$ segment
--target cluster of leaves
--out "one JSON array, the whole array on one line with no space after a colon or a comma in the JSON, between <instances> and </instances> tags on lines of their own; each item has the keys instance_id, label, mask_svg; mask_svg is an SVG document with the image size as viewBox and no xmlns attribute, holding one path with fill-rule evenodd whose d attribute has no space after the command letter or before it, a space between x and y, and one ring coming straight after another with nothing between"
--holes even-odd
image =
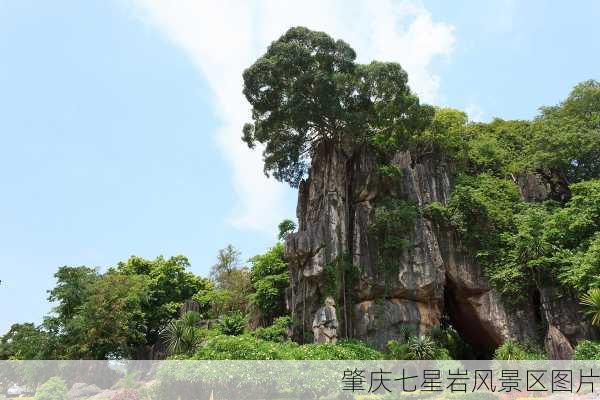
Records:
<instances>
[{"instance_id":1,"label":"cluster of leaves","mask_svg":"<svg viewBox=\"0 0 600 400\"><path fill-rule=\"evenodd\" d=\"M198 327L198 323L202 317L197 312L189 311L182 315L180 319L175 319L169 322L161 334L170 354L191 354L197 347L203 337L202 332Z\"/></svg>"},{"instance_id":2,"label":"cluster of leaves","mask_svg":"<svg viewBox=\"0 0 600 400\"><path fill-rule=\"evenodd\" d=\"M37 389L36 394L36 400L67 400L68 391L66 383L62 379L57 377L53 377L44 383Z\"/></svg>"},{"instance_id":3,"label":"cluster of leaves","mask_svg":"<svg viewBox=\"0 0 600 400\"><path fill-rule=\"evenodd\" d=\"M208 340L196 353L193 358L199 360L369 360L382 359L383 355L362 342L356 341L342 341L337 344L320 345L316 344L308 344L300 345L292 341L274 341L261 339L250 333L238 336L231 336L219 335Z\"/></svg>"},{"instance_id":4,"label":"cluster of leaves","mask_svg":"<svg viewBox=\"0 0 600 400\"><path fill-rule=\"evenodd\" d=\"M284 315L286 311L285 300L285 290L289 283L288 267L284 259L283 243L279 243L263 254L255 256L250 259L251 266L250 280L253 291L249 296L250 303L256 307L260 313L262 321L265 325L271 324L274 318ZM287 232L294 227L289 226Z\"/></svg>"},{"instance_id":5,"label":"cluster of leaves","mask_svg":"<svg viewBox=\"0 0 600 400\"><path fill-rule=\"evenodd\" d=\"M267 327L260 327L253 331L252 335L259 339L268 341L283 342L289 338L290 334L290 330L292 323L292 319L288 316L280 317L275 319L272 325Z\"/></svg>"},{"instance_id":6,"label":"cluster of leaves","mask_svg":"<svg viewBox=\"0 0 600 400\"><path fill-rule=\"evenodd\" d=\"M423 214L437 224L452 226L485 269L494 286L513 299L527 286L545 284L548 279L581 293L599 285L600 251L599 227L600 221L599 170L596 164L588 159L589 154L600 151L600 126L598 122L600 87L597 82L586 82L577 86L566 101L559 106L545 109L540 117L533 122L496 120L489 124L472 124L446 135L453 138L457 137L455 151L449 153L461 166L448 204L433 203L424 207ZM549 188L548 200L543 203L526 203L522 202L517 183L527 174L534 174ZM575 140L571 134L578 129L582 138ZM571 124L574 119L582 122L575 127ZM557 151L557 147L569 148L567 152ZM590 104L581 102L586 98ZM573 146L571 139L579 144Z\"/></svg>"},{"instance_id":7,"label":"cluster of leaves","mask_svg":"<svg viewBox=\"0 0 600 400\"><path fill-rule=\"evenodd\" d=\"M402 251L408 247L409 243L409 238L412 231L417 214L417 207L411 202L397 199L393 197L387 197L375 208L373 221L369 227L370 234L375 238L377 245L377 258L386 286L386 290L394 274L398 271L400 264L400 258Z\"/></svg>"},{"instance_id":8,"label":"cluster of leaves","mask_svg":"<svg viewBox=\"0 0 600 400\"><path fill-rule=\"evenodd\" d=\"M526 344L524 345L511 340L508 340L495 350L494 355L494 360L506 360L510 361L529 360L541 360L547 358L546 354L542 350L531 344Z\"/></svg>"},{"instance_id":9,"label":"cluster of leaves","mask_svg":"<svg viewBox=\"0 0 600 400\"><path fill-rule=\"evenodd\" d=\"M133 357L147 345L157 341L164 326L175 317L180 306L195 293L209 286L208 281L187 271L189 264L185 257L179 256L166 259L162 257L152 260L133 257L102 274L95 269L84 267L61 267L55 275L57 284L49 293L49 300L57 304L53 311L39 327L31 324L15 325L0 341L0 351L2 358L28 359L54 359L58 358L77 359L103 359L113 357Z\"/></svg>"},{"instance_id":10,"label":"cluster of leaves","mask_svg":"<svg viewBox=\"0 0 600 400\"><path fill-rule=\"evenodd\" d=\"M406 327L401 336L398 340L389 341L387 345L387 358L397 360L439 360L462 359L465 354L464 349L464 344L460 339L456 331L451 328L444 329L438 326L434 326L431 330L428 335L418 335L413 327Z\"/></svg>"},{"instance_id":11,"label":"cluster of leaves","mask_svg":"<svg viewBox=\"0 0 600 400\"><path fill-rule=\"evenodd\" d=\"M162 340L172 355L192 354L203 340L212 333L199 327L201 320L219 319L220 332L231 335L244 333L249 313L255 309L261 316L262 325L267 325L276 318L285 314L284 291L288 281L287 266L283 260L283 245L279 243L265 253L254 257L250 261L251 267L240 266L239 253L232 245L219 251L217 264L211 269L211 279L202 278L188 271L190 266L186 257L178 256L167 259L161 257L149 260L134 256L101 274L96 268L62 266L55 275L57 284L49 293L49 300L57 305L40 326L32 324L15 324L0 340L0 359L80 359L133 358L144 357L148 347ZM201 309L179 316L179 309L189 299L197 300Z\"/></svg>"},{"instance_id":12,"label":"cluster of leaves","mask_svg":"<svg viewBox=\"0 0 600 400\"><path fill-rule=\"evenodd\" d=\"M238 312L234 312L230 314L223 315L219 321L218 328L221 333L225 335L236 336L243 334L246 328L247 323L246 319L242 313Z\"/></svg>"},{"instance_id":13,"label":"cluster of leaves","mask_svg":"<svg viewBox=\"0 0 600 400\"><path fill-rule=\"evenodd\" d=\"M210 273L211 281L212 285L198 292L194 295L193 299L199 303L205 317L212 318L218 318L223 315L234 312L246 313L249 308L249 301L248 297L251 291L250 274L250 269L246 266L241 265L240 258L241 253L231 245L219 250L216 264L212 266Z\"/></svg>"},{"instance_id":14,"label":"cluster of leaves","mask_svg":"<svg viewBox=\"0 0 600 400\"><path fill-rule=\"evenodd\" d=\"M586 340L579 342L575 348L573 358L577 360L600 360L600 342L596 341Z\"/></svg>"},{"instance_id":15,"label":"cluster of leaves","mask_svg":"<svg viewBox=\"0 0 600 400\"><path fill-rule=\"evenodd\" d=\"M252 148L257 142L266 146L263 153L265 173L273 175L276 179L297 186L308 170L308 162L320 144L349 145L368 143L385 152L407 143L411 133L422 130L430 122L434 108L420 105L417 97L409 91L407 73L396 63L373 62L367 65L355 64L356 53L346 42L333 39L325 33L312 31L301 26L290 29L281 37L270 45L266 53L244 72L244 94L252 107L252 122L245 125L243 131L243 140Z\"/></svg>"}]
</instances>

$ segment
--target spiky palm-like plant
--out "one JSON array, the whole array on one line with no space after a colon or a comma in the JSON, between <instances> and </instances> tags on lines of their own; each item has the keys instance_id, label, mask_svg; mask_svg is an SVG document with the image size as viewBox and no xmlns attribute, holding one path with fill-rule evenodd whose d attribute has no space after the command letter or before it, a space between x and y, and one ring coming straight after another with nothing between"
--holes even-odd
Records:
<instances>
[{"instance_id":1,"label":"spiky palm-like plant","mask_svg":"<svg viewBox=\"0 0 600 400\"><path fill-rule=\"evenodd\" d=\"M167 348L170 354L174 354L191 353L197 346L201 338L197 328L197 324L201 317L197 312L188 312L183 315L181 319L170 321L161 334L167 346Z\"/></svg>"},{"instance_id":2,"label":"spiky palm-like plant","mask_svg":"<svg viewBox=\"0 0 600 400\"><path fill-rule=\"evenodd\" d=\"M408 352L411 359L416 360L430 360L435 358L436 350L436 345L434 341L428 336L412 336L408 341Z\"/></svg>"},{"instance_id":3,"label":"spiky palm-like plant","mask_svg":"<svg viewBox=\"0 0 600 400\"><path fill-rule=\"evenodd\" d=\"M600 325L600 288L593 288L588 290L581 298L581 304L587 306L586 314L592 317L592 324L597 326Z\"/></svg>"}]
</instances>

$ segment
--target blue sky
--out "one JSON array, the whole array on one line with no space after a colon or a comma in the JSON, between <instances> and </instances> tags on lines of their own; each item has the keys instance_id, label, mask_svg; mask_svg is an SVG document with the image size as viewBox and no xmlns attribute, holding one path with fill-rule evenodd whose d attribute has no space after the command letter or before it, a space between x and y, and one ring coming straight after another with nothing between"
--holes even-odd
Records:
<instances>
[{"instance_id":1,"label":"blue sky","mask_svg":"<svg viewBox=\"0 0 600 400\"><path fill-rule=\"evenodd\" d=\"M45 291L53 286L53 274L59 265L111 266L133 254L150 257L187 254L196 273L207 274L218 249L232 242L248 258L275 243L276 222L295 213L295 192L262 176L259 154L245 149L238 139L240 127L249 114L241 93L240 72L289 26L302 25L326 31L351 43L364 63L373 58L399 62L409 71L412 87L428 102L469 110L472 119L532 118L539 106L559 103L577 81L600 78L600 3L593 1L566 2L394 1L352 2L336 0L284 4L270 1L238 2L160 1L148 0L60 1L0 0L0 321L0 332L6 331L12 322L39 321L49 308Z\"/></svg>"}]
</instances>

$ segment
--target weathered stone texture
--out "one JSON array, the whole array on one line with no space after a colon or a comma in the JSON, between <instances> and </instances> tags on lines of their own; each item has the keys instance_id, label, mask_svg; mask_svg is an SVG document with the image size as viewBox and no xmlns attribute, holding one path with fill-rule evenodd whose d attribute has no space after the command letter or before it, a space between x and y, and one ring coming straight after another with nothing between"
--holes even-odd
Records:
<instances>
[{"instance_id":1,"label":"weathered stone texture","mask_svg":"<svg viewBox=\"0 0 600 400\"><path fill-rule=\"evenodd\" d=\"M554 349L569 349L564 343L555 343L562 335L572 342L589 334L578 313L568 301L550 301L547 294L540 294L540 304L534 304L533 295L529 304L507 308L498 293L491 289L479 266L454 232L446 228L434 226L432 222L419 215L407 235L411 244L397 258L398 274L387 280L377 261L376 244L369 233L377 198L385 192L423 206L432 202L448 203L452 187L452 165L431 160L414 160L408 152L398 153L391 162L402 171L400 182L390 186L378 178L376 160L364 149L351 151L327 144L319 148L313 159L309 178L299 186L297 213L300 229L286 238L285 254L290 266L291 286L288 292L288 306L297 325L296 336L302 338L302 332L310 332L312 317L325 298L324 267L347 254L360 270L360 277L354 286L348 289L345 304L338 301L340 320L339 337L349 336L364 339L382 349L389 340L400 337L404 326L414 326L422 333L441 322L442 314L450 314L453 323L468 340L488 353L507 339L522 340L534 338L541 328L548 330L546 346L554 358L563 358L566 353ZM535 178L525 177L517 180L524 198L528 200L537 200L544 195L544 188L537 188Z\"/></svg>"}]
</instances>

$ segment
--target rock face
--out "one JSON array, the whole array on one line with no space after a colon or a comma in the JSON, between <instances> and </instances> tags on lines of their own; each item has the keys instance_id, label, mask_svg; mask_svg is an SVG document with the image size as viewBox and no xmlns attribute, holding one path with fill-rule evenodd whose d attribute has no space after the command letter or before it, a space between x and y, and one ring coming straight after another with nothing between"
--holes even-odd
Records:
<instances>
[{"instance_id":1,"label":"rock face","mask_svg":"<svg viewBox=\"0 0 600 400\"><path fill-rule=\"evenodd\" d=\"M374 216L375 202L384 191L393 192L394 196L423 206L432 202L448 203L452 187L452 165L432 160L414 160L408 152L397 153L392 162L401 172L400 178L391 187L378 177L376 159L363 148L351 150L323 143L317 150L312 162L309 178L300 184L297 209L299 230L286 238L285 254L290 266L291 285L286 298L295 323L295 336L301 340L311 331L312 317L325 298L328 284L326 269L341 259L349 259L358 270L358 279L350 282L343 272L339 278L343 289L337 304L340 322L338 337L353 337L365 340L382 349L389 340L399 338L409 326L423 333L448 319L466 341L483 355L489 356L494 349L508 339L523 341L536 337L543 330L547 331L546 344L552 358L564 358L570 356L573 340L590 335L588 328L582 324L575 303L550 295L548 290L533 293L528 303L515 308L505 306L498 293L491 289L480 268L452 230L437 226L419 214L406 234L410 243L394 261L399 267L390 280L378 264L375 240L369 232ZM520 186L527 201L544 195L531 178L525 178Z\"/></svg>"}]
</instances>

